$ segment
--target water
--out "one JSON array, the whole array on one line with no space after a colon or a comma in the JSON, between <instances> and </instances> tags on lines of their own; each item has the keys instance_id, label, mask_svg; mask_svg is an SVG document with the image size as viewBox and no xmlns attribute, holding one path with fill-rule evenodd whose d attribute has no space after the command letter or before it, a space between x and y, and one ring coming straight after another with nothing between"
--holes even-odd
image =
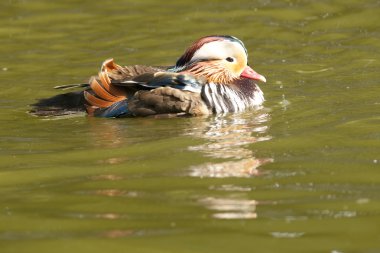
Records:
<instances>
[{"instance_id":1,"label":"water","mask_svg":"<svg viewBox=\"0 0 380 253\"><path fill-rule=\"evenodd\" d=\"M0 3L0 54L0 109L0 252L290 252L380 252L380 182L378 174L380 163L380 99L379 95L380 5L379 1L190 1L168 1L164 4L154 1L89 1L5 0ZM36 118L26 113L37 98L55 95L54 85L80 82L95 74L103 60L113 57L120 64L172 65L191 42L199 37L211 34L231 34L243 40L248 48L250 64L257 71L267 77L268 83L261 85L267 100L262 110L220 116L178 119L96 119L83 116L51 119Z\"/></svg>"}]
</instances>

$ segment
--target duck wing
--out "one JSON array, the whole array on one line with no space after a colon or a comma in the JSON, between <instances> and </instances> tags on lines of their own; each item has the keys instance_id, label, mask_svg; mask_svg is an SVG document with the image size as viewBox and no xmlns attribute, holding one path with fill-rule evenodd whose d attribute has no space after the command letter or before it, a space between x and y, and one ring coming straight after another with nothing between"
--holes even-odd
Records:
<instances>
[{"instance_id":1,"label":"duck wing","mask_svg":"<svg viewBox=\"0 0 380 253\"><path fill-rule=\"evenodd\" d=\"M83 92L86 103L86 108L89 115L101 117L147 116L162 114L174 114L178 115L183 114L193 115L208 114L207 106L203 102L200 95L202 87L205 83L205 79L186 74L162 71L154 72L145 72L136 76L122 76L117 64L104 64L98 76L90 80L90 89Z\"/></svg>"},{"instance_id":2,"label":"duck wing","mask_svg":"<svg viewBox=\"0 0 380 253\"><path fill-rule=\"evenodd\" d=\"M111 100L115 101L115 98L108 95L98 87L97 83L106 84L109 82L102 82L102 79L108 78L114 82L121 82L130 80L137 76L149 73L154 73L160 71L165 71L166 67L155 67L139 65L129 66L121 66L114 63L113 59L109 59L104 61L102 65L98 76L94 76L90 78L89 82L86 83L62 85L53 87L56 89L67 90L78 88L84 88L84 90L64 93L48 98L39 99L36 103L32 104L31 113L38 116L57 116L71 114L75 114L81 112L86 112L86 104L85 91L91 91L92 87L99 92L108 99L112 98ZM116 88L113 86L108 87L110 93L117 96L120 95L124 96L126 92Z\"/></svg>"},{"instance_id":3,"label":"duck wing","mask_svg":"<svg viewBox=\"0 0 380 253\"><path fill-rule=\"evenodd\" d=\"M168 117L208 115L210 112L207 106L203 101L199 93L196 93L185 91L170 87L161 87L150 90L141 90L135 93L131 98L112 103L109 107L104 107L88 106L87 111L90 115L98 117L134 117L138 116L143 117L149 116Z\"/></svg>"}]
</instances>

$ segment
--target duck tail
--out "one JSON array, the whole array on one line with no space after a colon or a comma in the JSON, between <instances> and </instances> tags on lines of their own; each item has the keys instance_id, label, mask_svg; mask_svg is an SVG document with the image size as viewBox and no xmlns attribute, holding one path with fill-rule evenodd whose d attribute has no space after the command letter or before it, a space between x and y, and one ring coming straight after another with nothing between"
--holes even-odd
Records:
<instances>
[{"instance_id":1,"label":"duck tail","mask_svg":"<svg viewBox=\"0 0 380 253\"><path fill-rule=\"evenodd\" d=\"M89 84L87 83L83 83L79 84L75 84L59 85L54 87L54 89L58 89L65 90L76 88L85 88L89 87Z\"/></svg>"},{"instance_id":2,"label":"duck tail","mask_svg":"<svg viewBox=\"0 0 380 253\"><path fill-rule=\"evenodd\" d=\"M75 92L71 92L57 95L53 97L49 98L41 99L36 103L32 105L32 110L30 110L30 113L37 116L60 116L64 115L80 113L81 112L85 112L85 100L83 95L83 91L77 91Z\"/></svg>"},{"instance_id":3,"label":"duck tail","mask_svg":"<svg viewBox=\"0 0 380 253\"><path fill-rule=\"evenodd\" d=\"M121 101L126 100L127 96L126 92L124 88L113 85L111 79L118 75L123 69L122 67L114 63L113 59L109 59L104 61L97 76L92 77L88 83L72 84L57 86L54 88L65 90L75 88L85 88L85 90L65 93L49 98L40 99L37 103L33 104L33 108L30 112L35 115L40 116L58 116L77 113L80 112L87 112L89 115L105 117L115 117L115 112L123 112L122 105L127 106L126 102L122 103L118 106L113 106ZM104 110L110 107L110 110Z\"/></svg>"}]
</instances>

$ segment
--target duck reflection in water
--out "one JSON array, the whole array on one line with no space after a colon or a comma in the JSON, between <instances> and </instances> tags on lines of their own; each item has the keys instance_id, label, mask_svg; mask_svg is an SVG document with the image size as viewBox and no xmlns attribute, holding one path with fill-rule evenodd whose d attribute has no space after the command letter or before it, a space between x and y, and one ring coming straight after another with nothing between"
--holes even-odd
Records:
<instances>
[{"instance_id":1,"label":"duck reflection in water","mask_svg":"<svg viewBox=\"0 0 380 253\"><path fill-rule=\"evenodd\" d=\"M204 156L212 158L217 162L209 162L191 167L187 173L192 177L224 178L231 177L238 177L245 178L265 174L258 169L262 165L273 161L273 158L256 158L250 145L262 141L266 141L271 139L267 132L270 115L263 109L257 111L221 116L216 116L208 121L204 121L196 128L189 129L187 134L207 140L204 144L189 147L189 150L195 152L201 152ZM252 191L252 188L248 186L230 185L218 185L209 187L212 193L205 196L197 197L197 202L212 212L211 217L218 219L253 219L257 218L256 207L261 204L250 197L248 193ZM221 159L226 161L220 162Z\"/></svg>"},{"instance_id":2,"label":"duck reflection in water","mask_svg":"<svg viewBox=\"0 0 380 253\"><path fill-rule=\"evenodd\" d=\"M269 113L262 108L261 110L202 118L204 117L189 118L187 122L188 126L182 131L178 129L176 134L195 137L199 139L207 140L204 144L188 147L189 152L199 152L204 156L219 161L217 162L209 162L191 167L188 174L194 177L247 177L260 175L262 173L257 169L262 165L272 161L272 158L256 158L253 151L249 146L258 142L270 140L272 138L267 133L268 128L267 123L270 118ZM143 119L133 127L141 128L143 124L144 136L136 133L132 134L128 131L128 124L117 120L111 121L89 121L90 128L89 132L92 144L97 147L108 148L122 148L146 139L149 136L160 139L157 135L147 131L151 125L155 126L154 122L156 119ZM122 156L107 157L107 161L99 160L99 162L114 164L122 163L128 160L123 152L114 152ZM219 162L222 158L225 162Z\"/></svg>"},{"instance_id":3,"label":"duck reflection in water","mask_svg":"<svg viewBox=\"0 0 380 253\"><path fill-rule=\"evenodd\" d=\"M253 219L257 218L256 207L258 203L257 201L248 199L240 199L231 197L229 198L223 198L207 197L199 200L200 204L213 211L212 217L218 219Z\"/></svg>"},{"instance_id":4,"label":"duck reflection in water","mask_svg":"<svg viewBox=\"0 0 380 253\"><path fill-rule=\"evenodd\" d=\"M218 161L222 159L227 161L221 162L208 162L200 165L192 166L188 175L195 177L215 177L219 178L228 177L247 177L260 175L261 173L257 167L269 162L273 162L271 158L254 158L254 152L249 147L251 144L262 141L270 140L272 136L268 136L266 132L268 128L266 124L269 119L269 114L263 111L250 112L235 114L216 116L208 121L204 121L200 122L199 126L188 131L187 135L195 136L206 140L207 142L204 144L189 147L189 151L201 152L204 156L217 159Z\"/></svg>"},{"instance_id":5,"label":"duck reflection in water","mask_svg":"<svg viewBox=\"0 0 380 253\"><path fill-rule=\"evenodd\" d=\"M208 162L182 169L186 172L184 176L207 178L227 178L231 177L244 178L259 176L264 174L259 167L274 160L270 158L256 158L252 147L253 143L270 140L271 136L267 132L270 115L264 108L259 110L204 118L199 117L186 119L181 119L182 125L175 134L189 136L204 140L203 144L190 146L186 149L190 152L197 152L208 158ZM250 196L253 190L250 186L217 184L209 186L210 191L207 195L195 196L197 203L212 212L211 216L216 219L253 219L257 217L256 207L261 204ZM138 142L142 138L133 138L126 130L128 124L115 120L100 124L94 121L94 132L98 133L98 127L102 128L104 135L94 134L93 138L99 138L92 143L104 143L104 140L111 139L116 141L108 144L110 148L122 148L132 142ZM107 191L96 191L97 195L115 196L119 194L123 195L127 194L122 190L111 190ZM122 163L126 161L115 156L102 161L109 164ZM142 119L139 124L155 124L156 119Z\"/></svg>"}]
</instances>

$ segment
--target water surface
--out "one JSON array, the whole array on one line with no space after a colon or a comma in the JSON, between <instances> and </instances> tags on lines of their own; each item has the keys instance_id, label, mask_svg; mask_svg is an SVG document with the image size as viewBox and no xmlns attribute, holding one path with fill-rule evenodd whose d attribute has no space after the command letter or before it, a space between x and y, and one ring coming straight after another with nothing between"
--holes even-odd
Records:
<instances>
[{"instance_id":1,"label":"water surface","mask_svg":"<svg viewBox=\"0 0 380 253\"><path fill-rule=\"evenodd\" d=\"M380 38L380 5L378 1L190 1L168 1L164 4L154 1L87 1L8 0L0 2L0 26L0 81L2 89L0 97L0 252L304 252L380 252L380 130L379 64ZM60 118L36 118L26 113L37 98L56 95L55 85L85 81L91 75L96 74L103 60L110 58L121 64L172 65L191 42L199 37L212 34L231 34L243 40L248 48L250 65L269 80L261 86L267 100L261 109L242 113L208 117L176 119L96 119L83 116Z\"/></svg>"}]
</instances>

